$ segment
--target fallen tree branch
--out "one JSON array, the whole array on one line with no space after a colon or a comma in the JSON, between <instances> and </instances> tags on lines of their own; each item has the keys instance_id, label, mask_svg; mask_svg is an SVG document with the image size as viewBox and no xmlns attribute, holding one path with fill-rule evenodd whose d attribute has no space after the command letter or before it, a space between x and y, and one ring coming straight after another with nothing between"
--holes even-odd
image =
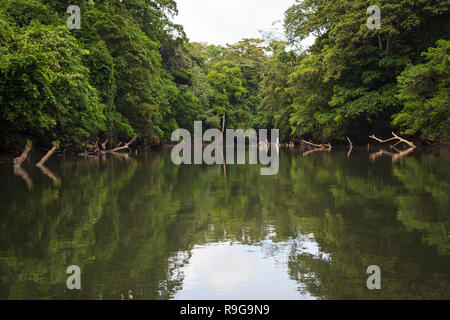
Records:
<instances>
[{"instance_id":1,"label":"fallen tree branch","mask_svg":"<svg viewBox=\"0 0 450 320\"><path fill-rule=\"evenodd\" d=\"M302 142L308 145L313 146L319 148L327 148L331 149L332 147L330 143L326 144L316 144L303 140L302 141Z\"/></svg>"},{"instance_id":2,"label":"fallen tree branch","mask_svg":"<svg viewBox=\"0 0 450 320\"><path fill-rule=\"evenodd\" d=\"M123 143L124 142L119 142L119 144L113 149L116 149L122 145Z\"/></svg>"},{"instance_id":3,"label":"fallen tree branch","mask_svg":"<svg viewBox=\"0 0 450 320\"><path fill-rule=\"evenodd\" d=\"M47 153L36 165L39 167L44 165L44 164L53 154L58 148L59 147L58 143L54 143L53 147Z\"/></svg>"},{"instance_id":4,"label":"fallen tree branch","mask_svg":"<svg viewBox=\"0 0 450 320\"><path fill-rule=\"evenodd\" d=\"M394 140L398 140L398 141L394 146L398 145L398 144L403 142L411 147L416 147L413 143L403 138L398 136L393 132L392 133L393 137L385 140L380 139L375 136L376 135L369 136L369 138L373 139L382 143L386 143Z\"/></svg>"},{"instance_id":5,"label":"fallen tree branch","mask_svg":"<svg viewBox=\"0 0 450 320\"><path fill-rule=\"evenodd\" d=\"M131 149L128 147L136 141L136 137L133 137L130 141L122 146L123 142L120 142L114 149L110 150L104 151L104 153L111 153L120 151L126 149Z\"/></svg>"},{"instance_id":6,"label":"fallen tree branch","mask_svg":"<svg viewBox=\"0 0 450 320\"><path fill-rule=\"evenodd\" d=\"M91 155L95 154L100 151L100 149L98 145L98 142L96 142L95 145L89 145L91 144L86 145L91 149L95 149L92 151L86 151L82 153L79 154L79 156L87 157Z\"/></svg>"},{"instance_id":7,"label":"fallen tree branch","mask_svg":"<svg viewBox=\"0 0 450 320\"><path fill-rule=\"evenodd\" d=\"M27 141L27 143L23 152L19 157L15 158L14 157L13 164L14 162L14 167L20 167L22 164L27 158L32 147L32 143L31 141Z\"/></svg>"}]
</instances>

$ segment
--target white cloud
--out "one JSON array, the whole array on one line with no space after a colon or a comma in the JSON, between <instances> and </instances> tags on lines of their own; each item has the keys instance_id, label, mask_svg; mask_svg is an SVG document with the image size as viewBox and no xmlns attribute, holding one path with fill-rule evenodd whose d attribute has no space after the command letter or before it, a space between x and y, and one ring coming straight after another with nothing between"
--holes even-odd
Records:
<instances>
[{"instance_id":1,"label":"white cloud","mask_svg":"<svg viewBox=\"0 0 450 320\"><path fill-rule=\"evenodd\" d=\"M258 30L268 31L272 29L272 23L284 19L284 13L289 7L295 3L295 0L185 0L176 0L178 5L179 15L174 19L176 23L182 24L189 39L196 42L205 42L218 45L224 45L227 43L235 43L243 38L260 37Z\"/></svg>"}]
</instances>

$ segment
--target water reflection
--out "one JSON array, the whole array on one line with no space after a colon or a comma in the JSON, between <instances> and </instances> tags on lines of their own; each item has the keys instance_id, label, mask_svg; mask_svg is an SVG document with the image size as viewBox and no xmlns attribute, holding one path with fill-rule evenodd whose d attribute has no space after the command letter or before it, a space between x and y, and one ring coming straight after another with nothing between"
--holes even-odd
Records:
<instances>
[{"instance_id":1,"label":"water reflection","mask_svg":"<svg viewBox=\"0 0 450 320\"><path fill-rule=\"evenodd\" d=\"M273 244L269 242L263 242L258 245L245 245L226 242L212 245L194 247L189 264L182 269L184 276L184 285L182 290L176 294L175 299L250 299L313 299L307 292L299 295L296 284L289 278L287 264L289 243L278 244L276 252L266 252Z\"/></svg>"},{"instance_id":2,"label":"water reflection","mask_svg":"<svg viewBox=\"0 0 450 320\"><path fill-rule=\"evenodd\" d=\"M450 158L448 154L414 152L394 163L384 156L370 162L368 150L353 149L349 158L347 148L328 152L314 152L303 158L298 151L280 151L279 174L274 176L260 176L260 166L239 165L227 166L225 177L222 166L173 166L169 150L144 152L127 156L107 155L100 158L51 159L44 170L25 165L22 171L0 168L0 199L2 204L0 226L0 299L196 299L259 299L335 299L450 298L450 246L448 235L450 216ZM380 265L382 272L382 291L369 291L366 286L366 267L373 264ZM66 267L73 264L81 267L82 291L68 291Z\"/></svg>"}]
</instances>

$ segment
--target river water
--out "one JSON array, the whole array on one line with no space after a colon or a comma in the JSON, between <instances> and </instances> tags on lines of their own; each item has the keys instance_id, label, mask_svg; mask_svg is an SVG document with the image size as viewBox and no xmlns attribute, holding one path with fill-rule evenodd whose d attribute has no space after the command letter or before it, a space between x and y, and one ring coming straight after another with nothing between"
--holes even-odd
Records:
<instances>
[{"instance_id":1,"label":"river water","mask_svg":"<svg viewBox=\"0 0 450 320\"><path fill-rule=\"evenodd\" d=\"M0 168L0 299L450 299L450 154L446 152L415 152L395 161L388 155L370 159L371 150L355 148L349 156L346 149L304 154L301 150L280 150L279 173L273 176L260 176L260 165L227 165L225 169L219 165L173 165L168 148L123 156L111 155L95 158L53 157L42 170L26 162L21 170L5 167ZM369 290L366 283L369 276L366 269L373 264L381 268L381 290ZM81 290L68 290L66 283L69 275L65 272L70 265L80 266Z\"/></svg>"}]
</instances>

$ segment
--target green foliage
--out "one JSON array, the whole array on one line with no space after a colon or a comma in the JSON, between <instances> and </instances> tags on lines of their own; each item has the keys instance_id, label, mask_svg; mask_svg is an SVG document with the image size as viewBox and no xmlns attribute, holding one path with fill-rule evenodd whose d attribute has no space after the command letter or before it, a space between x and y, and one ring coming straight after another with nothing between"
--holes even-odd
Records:
<instances>
[{"instance_id":1,"label":"green foliage","mask_svg":"<svg viewBox=\"0 0 450 320\"><path fill-rule=\"evenodd\" d=\"M69 31L65 27L69 1L43 0L5 0L0 3L0 146L4 149L17 149L29 138L37 145L47 145L57 138L67 148L78 149L84 144L107 139L113 144L137 135L137 144L152 144L169 140L173 130L180 127L192 130L194 120L204 120L206 127L221 127L221 118L225 114L227 128L276 128L281 130L281 141L305 139L344 141L348 135L356 143L366 142L370 134L386 134L399 127L403 133L429 140L448 140L449 124L448 20L450 13L448 1L378 1L382 14L382 27L378 30L368 30L366 9L373 2L344 0L332 1L306 0L297 2L285 12L285 29L288 42L274 40L265 45L263 40L246 38L234 44L219 46L189 42L181 26L171 20L178 13L175 0L78 1L82 14L82 29ZM307 51L301 50L300 41L312 35L316 37L315 42Z\"/></svg>"},{"instance_id":2,"label":"green foliage","mask_svg":"<svg viewBox=\"0 0 450 320\"><path fill-rule=\"evenodd\" d=\"M70 31L65 27L67 3L54 1L8 1L0 3L1 46L0 75L0 112L2 149L14 149L17 142L30 138L38 144L47 145L57 138L66 146L79 149L84 143L108 138L112 142L121 141L137 134L141 143L156 143L177 125L173 126L173 115L187 120L200 115L198 99L190 93L189 88L179 88L170 74L171 69L162 67L174 65L180 74L188 74L189 66L176 65L177 57L175 52L179 52L185 40L182 27L172 23L170 19L177 11L175 2L170 0L116 2L112 5L107 1L82 1L78 4L82 10L82 29ZM190 104L188 111L190 118L181 111L185 103Z\"/></svg>"},{"instance_id":3,"label":"green foliage","mask_svg":"<svg viewBox=\"0 0 450 320\"><path fill-rule=\"evenodd\" d=\"M420 134L425 139L433 140L440 139L450 139L450 41L446 40L439 40L436 47L429 48L427 52L421 54L425 57L426 63L408 66L404 72L398 77L399 97L404 103L404 109L394 117L394 124L401 126L405 134Z\"/></svg>"},{"instance_id":4,"label":"green foliage","mask_svg":"<svg viewBox=\"0 0 450 320\"><path fill-rule=\"evenodd\" d=\"M297 59L296 55L292 52L286 52L287 43L279 41L272 41L267 49L271 52L271 57L265 65L264 76L260 84L260 94L262 98L260 112L261 122L261 126L268 128L280 128L280 141L288 140L291 135L290 119L292 115L292 98L288 91L288 82L289 76L294 70L294 65Z\"/></svg>"},{"instance_id":5,"label":"green foliage","mask_svg":"<svg viewBox=\"0 0 450 320\"><path fill-rule=\"evenodd\" d=\"M347 136L363 137L359 142L367 141L368 134L390 132L393 126L401 126L405 134L418 134L425 130L422 138L435 140L448 132L448 88L448 72L435 72L428 81L417 80L420 74L422 78L431 73L432 66L443 62L436 61L437 57L426 66L410 67L404 71L409 64L421 62L420 52L429 47L436 41L448 36L450 30L447 23L450 13L448 4L441 1L419 1L412 6L408 1L398 1L386 0L376 3L382 10L381 30L369 30L366 25L367 17L366 8L373 3L369 1L352 1L348 0L328 1L307 0L299 1L285 12L285 29L291 44L296 45L302 40L311 35L316 37L315 43L307 53L307 57L300 61L290 76L290 83L285 87L291 92L293 112L291 118L292 132L322 140L338 139L343 140ZM412 89L407 85L413 77L419 83L430 88L434 100L428 102L410 96L405 92ZM397 97L397 78L400 74L398 86L400 93ZM442 57L443 53L431 53ZM427 129L433 127L433 132Z\"/></svg>"},{"instance_id":6,"label":"green foliage","mask_svg":"<svg viewBox=\"0 0 450 320\"><path fill-rule=\"evenodd\" d=\"M30 24L31 21L38 21L44 24L50 24L55 25L62 22L58 17L58 15L54 12L47 6L36 0L3 0L0 4L0 11L5 13L9 22L19 27L25 27Z\"/></svg>"},{"instance_id":7,"label":"green foliage","mask_svg":"<svg viewBox=\"0 0 450 320\"><path fill-rule=\"evenodd\" d=\"M1 32L7 34L6 40L2 45L2 53L0 59L0 100L1 104L0 115L2 138L6 143L14 143L23 138L39 138L40 142L49 144L54 140L58 139L64 143L73 143L78 144L93 135L105 130L103 107L100 103L97 90L89 84L89 71L82 63L82 57L88 53L78 45L75 38L71 36L65 27L47 26L34 22L22 30L11 26L1 20Z\"/></svg>"},{"instance_id":8,"label":"green foliage","mask_svg":"<svg viewBox=\"0 0 450 320\"><path fill-rule=\"evenodd\" d=\"M235 120L236 122L237 111L234 107L241 102L246 93L246 89L242 86L242 76L241 69L235 64L230 61L221 61L214 64L210 73L208 74L206 79L213 89L213 94L211 98L212 103L211 106L215 115L219 116L225 113L231 121L232 125Z\"/></svg>"}]
</instances>

